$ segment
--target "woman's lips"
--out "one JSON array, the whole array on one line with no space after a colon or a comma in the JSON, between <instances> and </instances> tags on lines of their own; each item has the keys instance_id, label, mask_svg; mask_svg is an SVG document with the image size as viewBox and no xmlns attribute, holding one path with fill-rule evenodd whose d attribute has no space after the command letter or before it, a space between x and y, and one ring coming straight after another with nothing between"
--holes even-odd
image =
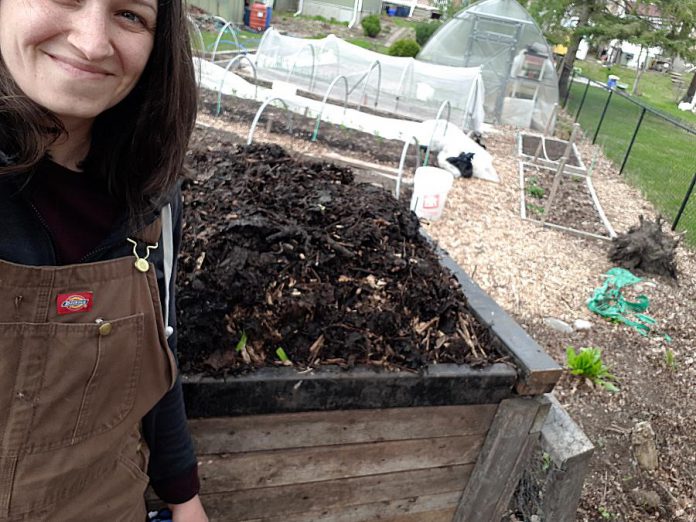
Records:
<instances>
[{"instance_id":1,"label":"woman's lips","mask_svg":"<svg viewBox=\"0 0 696 522\"><path fill-rule=\"evenodd\" d=\"M100 67L89 64L86 64L73 59L56 55L48 54L49 57L60 67L74 77L85 79L100 79L110 75L108 71Z\"/></svg>"}]
</instances>

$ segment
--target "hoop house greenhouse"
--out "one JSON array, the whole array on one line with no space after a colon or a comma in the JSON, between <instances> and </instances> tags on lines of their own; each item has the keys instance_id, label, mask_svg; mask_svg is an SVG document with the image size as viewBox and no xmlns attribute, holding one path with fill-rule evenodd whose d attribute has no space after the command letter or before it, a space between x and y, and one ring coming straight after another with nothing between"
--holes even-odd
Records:
<instances>
[{"instance_id":1,"label":"hoop house greenhouse","mask_svg":"<svg viewBox=\"0 0 696 522\"><path fill-rule=\"evenodd\" d=\"M283 35L270 28L262 40L255 58L257 74L260 79L272 82L287 82L297 86L299 95L304 91L320 98L327 96L335 103L342 105L347 97L349 106L373 110L387 115L417 120L434 119L445 104L449 121L465 129L480 130L484 117L484 94L480 67L455 67L418 61L412 58L387 56L367 50L344 41L332 35L318 40L297 38Z\"/></svg>"},{"instance_id":2,"label":"hoop house greenhouse","mask_svg":"<svg viewBox=\"0 0 696 522\"><path fill-rule=\"evenodd\" d=\"M459 12L434 34L418 55L418 60L455 67L480 67L485 88L485 121L493 123L509 124L524 128L543 130L554 114L554 106L558 101L558 81L553 62L553 54L540 29L526 10L514 0L485 0Z\"/></svg>"}]
</instances>

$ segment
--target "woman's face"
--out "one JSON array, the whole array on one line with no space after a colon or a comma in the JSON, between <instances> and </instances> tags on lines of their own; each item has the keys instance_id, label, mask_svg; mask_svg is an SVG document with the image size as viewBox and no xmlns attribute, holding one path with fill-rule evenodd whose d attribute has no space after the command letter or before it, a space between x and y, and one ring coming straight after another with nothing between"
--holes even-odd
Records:
<instances>
[{"instance_id":1,"label":"woman's face","mask_svg":"<svg viewBox=\"0 0 696 522\"><path fill-rule=\"evenodd\" d=\"M136 84L146 65L153 46L158 7L156 0L0 0L0 54L13 79L28 97L57 115L63 122L91 120L126 97Z\"/></svg>"}]
</instances>

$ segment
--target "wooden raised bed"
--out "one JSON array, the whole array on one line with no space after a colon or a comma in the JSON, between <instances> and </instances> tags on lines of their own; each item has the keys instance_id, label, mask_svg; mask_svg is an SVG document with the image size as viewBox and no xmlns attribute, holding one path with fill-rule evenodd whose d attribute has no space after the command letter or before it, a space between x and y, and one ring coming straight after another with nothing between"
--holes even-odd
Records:
<instances>
[{"instance_id":1,"label":"wooden raised bed","mask_svg":"<svg viewBox=\"0 0 696 522\"><path fill-rule=\"evenodd\" d=\"M552 359L443 252L440 259L458 278L474 315L490 329L495 342L512 358L517 368L498 363L483 369L452 365L430 366L424 374L357 369L349 371L327 368L300 374L291 368L267 368L242 377L215 378L183 375L184 391L193 434L199 454L202 497L212 521L240 522L379 521L400 522L501 521L533 443L537 441L549 406L542 394L551 390L562 372Z\"/></svg>"},{"instance_id":2,"label":"wooden raised bed","mask_svg":"<svg viewBox=\"0 0 696 522\"><path fill-rule=\"evenodd\" d=\"M537 164L554 169L558 167L568 145L569 141L548 137L538 134L533 134L520 132L518 135L518 154L523 158L528 159L533 159L536 153L540 140L542 141L542 149L536 161ZM571 148L567 163L565 164L564 171L575 174L587 175L587 168L583 162L580 154L575 143L571 143Z\"/></svg>"}]
</instances>

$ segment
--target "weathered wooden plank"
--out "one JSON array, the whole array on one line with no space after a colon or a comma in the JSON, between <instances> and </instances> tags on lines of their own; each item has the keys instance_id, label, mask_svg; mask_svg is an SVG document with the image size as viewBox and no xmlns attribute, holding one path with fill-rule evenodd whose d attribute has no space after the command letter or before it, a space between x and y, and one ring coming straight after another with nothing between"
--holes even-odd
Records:
<instances>
[{"instance_id":1,"label":"weathered wooden plank","mask_svg":"<svg viewBox=\"0 0 696 522\"><path fill-rule=\"evenodd\" d=\"M354 506L329 512L316 512L286 517L279 517L268 520L270 522L372 522L376 521L383 522L451 522L454 511L456 507L457 493L448 493L440 495L425 497L413 497L396 501ZM443 508L443 503L449 506Z\"/></svg>"},{"instance_id":2,"label":"weathered wooden plank","mask_svg":"<svg viewBox=\"0 0 696 522\"><path fill-rule=\"evenodd\" d=\"M552 404L550 413L541 431L542 436L541 443L543 450L549 454L553 462L553 468L548 474L544 486L544 499L543 508L546 520L552 520L556 522L573 522L576 518L576 513L585 477L589 468L590 459L594 451L594 446L584 433L565 411L555 397L549 394L548 397Z\"/></svg>"},{"instance_id":3,"label":"weathered wooden plank","mask_svg":"<svg viewBox=\"0 0 696 522\"><path fill-rule=\"evenodd\" d=\"M210 496L203 496L202 500L206 507L210 522L255 522L259 521L268 522L373 522L377 520L381 522L451 522L456 505L458 492L451 492L432 496L416 496L392 501L372 503L341 507L335 509L283 515L281 510L276 516L266 516L249 519L245 518L239 518L234 511L227 510L229 503L218 504L218 500Z\"/></svg>"},{"instance_id":4,"label":"weathered wooden plank","mask_svg":"<svg viewBox=\"0 0 696 522\"><path fill-rule=\"evenodd\" d=\"M393 503L392 509L382 511L401 514L409 509L415 511L414 502L417 497L427 497L427 502L418 504L418 510L425 511L454 508L473 468L473 464L467 465L369 476L275 487L250 489L238 491L211 493L203 484L203 498L209 517L227 521L262 519L271 520L277 517L287 521L293 515L299 520L322 520L328 514L347 513L357 506L367 505L372 506L364 508L365 513L377 509L378 505Z\"/></svg>"},{"instance_id":5,"label":"weathered wooden plank","mask_svg":"<svg viewBox=\"0 0 696 522\"><path fill-rule=\"evenodd\" d=\"M348 372L337 367L324 366L302 374L292 367L263 367L249 375L220 378L203 377L194 375L181 375L187 411L190 418L231 416L309 411L390 408L479 404L492 404L514 395L513 388L517 379L517 371L506 364L498 363L484 368L472 368L466 365L446 364L430 365L421 373L377 371L371 368L357 367Z\"/></svg>"},{"instance_id":6,"label":"weathered wooden plank","mask_svg":"<svg viewBox=\"0 0 696 522\"><path fill-rule=\"evenodd\" d=\"M501 403L467 486L462 495L453 522L499 522L524 465L524 458L531 444L530 433L536 426L540 426L537 415L541 407L540 402L534 399L517 398L505 400Z\"/></svg>"},{"instance_id":7,"label":"weathered wooden plank","mask_svg":"<svg viewBox=\"0 0 696 522\"><path fill-rule=\"evenodd\" d=\"M264 450L296 448L356 443L484 434L490 428L498 404L483 405L453 406L314 412L200 419L192 419L189 424L199 456L223 453L239 453Z\"/></svg>"},{"instance_id":8,"label":"weathered wooden plank","mask_svg":"<svg viewBox=\"0 0 696 522\"><path fill-rule=\"evenodd\" d=\"M199 461L199 472L206 483L205 487L210 492L229 491L312 482L446 466L469 464L475 462L483 443L483 435L470 436L346 445L271 451L229 455L210 456Z\"/></svg>"}]
</instances>

